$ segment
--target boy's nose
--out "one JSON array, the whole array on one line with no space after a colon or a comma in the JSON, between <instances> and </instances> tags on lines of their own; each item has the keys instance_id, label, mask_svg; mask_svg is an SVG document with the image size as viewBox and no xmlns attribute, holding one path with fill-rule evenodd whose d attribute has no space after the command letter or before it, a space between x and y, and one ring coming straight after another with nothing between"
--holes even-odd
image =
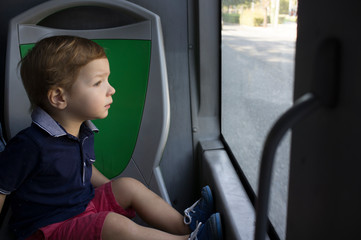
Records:
<instances>
[{"instance_id":1,"label":"boy's nose","mask_svg":"<svg viewBox=\"0 0 361 240\"><path fill-rule=\"evenodd\" d=\"M110 96L115 94L116 90L115 92L115 88L111 87L113 86L109 84L108 95L110 95Z\"/></svg>"}]
</instances>

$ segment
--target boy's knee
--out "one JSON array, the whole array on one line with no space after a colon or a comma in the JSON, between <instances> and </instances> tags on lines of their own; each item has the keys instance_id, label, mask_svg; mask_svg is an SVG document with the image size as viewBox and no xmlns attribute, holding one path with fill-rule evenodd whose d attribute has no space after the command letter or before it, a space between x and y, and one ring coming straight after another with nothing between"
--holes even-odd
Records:
<instances>
[{"instance_id":1,"label":"boy's knee","mask_svg":"<svg viewBox=\"0 0 361 240\"><path fill-rule=\"evenodd\" d=\"M144 192L146 188L142 183L137 180L132 178L124 177L125 178L120 178L113 181L112 184L112 190L115 197L119 205L123 207L125 209L131 206L132 206L133 201L140 192Z\"/></svg>"},{"instance_id":2,"label":"boy's knee","mask_svg":"<svg viewBox=\"0 0 361 240\"><path fill-rule=\"evenodd\" d=\"M127 188L128 192L130 190L135 190L139 188L140 187L145 187L141 182L133 178L127 177L123 177L118 179L117 179L112 182L112 187L114 187L120 189L126 190Z\"/></svg>"},{"instance_id":3,"label":"boy's knee","mask_svg":"<svg viewBox=\"0 0 361 240\"><path fill-rule=\"evenodd\" d=\"M111 237L118 236L124 236L125 238L129 235L128 234L132 232L135 224L129 219L126 217L116 213L112 212L110 212L106 217L103 224L102 233L102 239L111 239Z\"/></svg>"}]
</instances>

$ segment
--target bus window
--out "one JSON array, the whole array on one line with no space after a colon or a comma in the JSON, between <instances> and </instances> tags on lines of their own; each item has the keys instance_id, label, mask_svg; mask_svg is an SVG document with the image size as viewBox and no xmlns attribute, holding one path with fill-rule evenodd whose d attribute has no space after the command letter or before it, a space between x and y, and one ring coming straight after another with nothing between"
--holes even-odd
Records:
<instances>
[{"instance_id":1,"label":"bus window","mask_svg":"<svg viewBox=\"0 0 361 240\"><path fill-rule=\"evenodd\" d=\"M259 166L264 142L270 129L279 116L283 113L292 105L293 92L295 48L297 26L296 22L297 4L296 0L232 1L223 0L222 8L222 135L230 148L252 189L256 194L258 182ZM278 149L273 174L269 215L271 222L280 238L285 240L289 168L290 140L291 133L287 133ZM235 2L243 2L235 6Z\"/></svg>"}]
</instances>

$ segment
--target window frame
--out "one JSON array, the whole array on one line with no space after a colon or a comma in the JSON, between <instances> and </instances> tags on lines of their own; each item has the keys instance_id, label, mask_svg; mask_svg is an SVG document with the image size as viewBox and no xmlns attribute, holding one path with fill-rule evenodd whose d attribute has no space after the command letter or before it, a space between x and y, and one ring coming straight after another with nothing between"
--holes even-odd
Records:
<instances>
[{"instance_id":1,"label":"window frame","mask_svg":"<svg viewBox=\"0 0 361 240\"><path fill-rule=\"evenodd\" d=\"M221 61L221 46L222 42L221 29L221 13L222 5L221 1L211 0L198 0L195 5L190 4L189 13L189 23L195 22L198 24L188 24L189 30L189 47L190 84L193 140L194 149L197 149L197 155L200 162L201 178L201 182L208 183L216 190L217 209L222 211L226 228L225 239L249 239L251 234L253 238L255 228L254 223L256 195L236 159L221 131L221 94L222 90ZM269 220L269 228L268 235L270 239L280 239ZM227 179L238 188L232 190L232 194L227 193L223 190L229 189ZM220 167L228 170L221 173L216 168Z\"/></svg>"}]
</instances>

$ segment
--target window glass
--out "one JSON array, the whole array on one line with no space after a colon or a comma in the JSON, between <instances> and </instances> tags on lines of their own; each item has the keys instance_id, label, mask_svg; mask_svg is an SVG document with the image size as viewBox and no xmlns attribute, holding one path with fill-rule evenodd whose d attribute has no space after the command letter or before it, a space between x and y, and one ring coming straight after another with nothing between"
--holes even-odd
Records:
<instances>
[{"instance_id":1,"label":"window glass","mask_svg":"<svg viewBox=\"0 0 361 240\"><path fill-rule=\"evenodd\" d=\"M297 26L296 22L297 0L222 0L222 133L254 191L257 192L259 165L264 142L269 131L276 120L292 105L296 32ZM270 204L270 219L281 239L285 238L290 146L290 133L288 133L278 148L273 174Z\"/></svg>"}]
</instances>

